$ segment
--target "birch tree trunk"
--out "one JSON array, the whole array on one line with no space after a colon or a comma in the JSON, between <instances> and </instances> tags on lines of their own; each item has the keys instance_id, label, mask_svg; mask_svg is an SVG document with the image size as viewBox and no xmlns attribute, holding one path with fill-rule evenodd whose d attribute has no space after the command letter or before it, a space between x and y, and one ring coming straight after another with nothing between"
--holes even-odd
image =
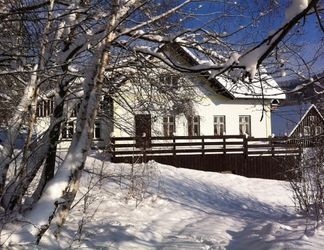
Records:
<instances>
[{"instance_id":1,"label":"birch tree trunk","mask_svg":"<svg viewBox=\"0 0 324 250\"><path fill-rule=\"evenodd\" d=\"M51 228L50 233L53 233L56 238L58 238L67 215L76 195L82 174L82 172L88 153L92 141L94 124L101 98L102 86L105 79L104 75L105 69L109 63L109 53L111 44L115 37L115 32L116 18L118 11L118 0L113 0L113 6L108 24L106 30L106 37L104 41L98 57L100 58L97 64L97 69L94 69L95 73L94 78L86 79L87 91L84 92L85 96L82 103L83 111L81 108L79 115L82 118L78 120L78 125L82 128L76 133L76 137L79 142L76 148L83 157L78 168L72 175L72 180L69 184L68 190L70 191L64 193L64 202L58 206L58 210L55 214L54 218L55 220L55 227ZM87 142L83 145L83 141Z\"/></svg>"},{"instance_id":2,"label":"birch tree trunk","mask_svg":"<svg viewBox=\"0 0 324 250\"><path fill-rule=\"evenodd\" d=\"M13 124L9 126L10 130L6 141L5 140L4 149L0 156L0 193L2 194L1 199L1 204L5 209L13 208L13 204L9 206L10 201L16 202L18 196L21 196L20 191L16 187L21 184L16 181L11 185L8 186L9 194L4 194L8 169L13 155L14 145L19 133L25 116L28 110L33 106L33 102L37 100L38 91L41 81L40 77L40 73L44 68L48 61L48 55L46 52L46 48L48 40L48 33L51 23L51 19L54 0L51 0L48 9L48 16L46 24L43 31L43 37L41 41L41 46L38 63L34 65L33 71L31 77L27 86L26 86L24 94L20 102L12 119ZM36 117L35 114L31 114L31 118L29 122L29 127L31 127L35 122ZM27 149L30 139L31 133L29 133L25 146ZM14 190L18 191L18 194L12 196L12 191ZM20 173L24 174L25 170L21 170ZM32 113L36 110L31 109Z\"/></svg>"},{"instance_id":3,"label":"birch tree trunk","mask_svg":"<svg viewBox=\"0 0 324 250\"><path fill-rule=\"evenodd\" d=\"M19 235L27 230L35 237L35 243L39 243L46 231L50 228L48 233L50 238L52 234L58 239L60 231L77 192L80 180L89 149L91 144L93 132L93 127L97 112L101 96L102 84L104 80L104 71L109 62L109 50L115 35L115 26L118 7L118 0L114 0L114 4L106 30L106 36L93 58L89 72L84 82L84 95L78 115L76 132L73 137L69 150L61 166L51 181L46 186L39 200L34 206L31 211L26 213L25 217L29 219L33 224L17 232L12 236Z\"/></svg>"}]
</instances>

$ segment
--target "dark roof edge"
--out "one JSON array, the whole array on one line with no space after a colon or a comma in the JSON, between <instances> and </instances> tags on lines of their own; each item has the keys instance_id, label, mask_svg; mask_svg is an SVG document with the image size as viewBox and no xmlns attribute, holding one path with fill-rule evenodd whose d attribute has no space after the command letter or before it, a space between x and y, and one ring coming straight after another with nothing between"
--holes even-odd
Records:
<instances>
[{"instance_id":1,"label":"dark roof edge","mask_svg":"<svg viewBox=\"0 0 324 250\"><path fill-rule=\"evenodd\" d=\"M200 65L199 64L199 63L196 58L195 58L192 56L180 45L177 43L173 42L171 43L165 44L164 46L172 48L170 49L175 49L179 54L181 56L192 66ZM232 100L235 99L235 96L226 89L215 77L213 78L209 78L208 75L210 75L210 73L209 72L207 76L203 76L202 74L201 74L204 78L212 84L212 86L216 88L216 93L223 95L223 96Z\"/></svg>"}]
</instances>

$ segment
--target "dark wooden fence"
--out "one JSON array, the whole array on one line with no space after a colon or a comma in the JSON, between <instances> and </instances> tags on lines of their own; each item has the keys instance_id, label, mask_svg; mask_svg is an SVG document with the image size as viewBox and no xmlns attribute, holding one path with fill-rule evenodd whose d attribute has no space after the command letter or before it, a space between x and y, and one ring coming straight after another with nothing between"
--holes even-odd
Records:
<instances>
[{"instance_id":1,"label":"dark wooden fence","mask_svg":"<svg viewBox=\"0 0 324 250\"><path fill-rule=\"evenodd\" d=\"M112 161L116 163L125 162L131 163L140 162L147 162L150 160L154 160L160 163L172 165L177 167L207 171L220 172L229 172L248 177L275 179L287 179L287 172L285 166L292 165L299 161L302 150L300 146L287 138L256 138L241 136L196 136L194 137L178 136L176 137L152 137L148 140L128 137L117 137L111 138L111 149Z\"/></svg>"}]
</instances>

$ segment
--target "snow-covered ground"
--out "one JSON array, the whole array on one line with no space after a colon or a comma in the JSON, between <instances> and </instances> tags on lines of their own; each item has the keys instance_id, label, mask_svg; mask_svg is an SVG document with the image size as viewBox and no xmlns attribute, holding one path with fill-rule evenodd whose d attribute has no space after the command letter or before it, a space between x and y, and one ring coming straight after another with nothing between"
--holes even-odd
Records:
<instances>
[{"instance_id":1,"label":"snow-covered ground","mask_svg":"<svg viewBox=\"0 0 324 250\"><path fill-rule=\"evenodd\" d=\"M304 236L304 229L305 219L295 213L288 183L279 181L247 178L230 174L223 174L175 168L171 166L151 162L145 166L146 174L142 177L143 165L136 166L134 182L130 179L131 166L126 164L116 164L100 161L100 155L94 154L89 157L77 199L78 203L72 209L64 227L58 243L46 238L41 242L40 246L54 249L60 248L87 249L324 249L324 243L322 239L324 235L324 229L308 231ZM100 172L103 179L98 178ZM82 196L87 198L79 200ZM137 190L147 190L142 192Z\"/></svg>"}]
</instances>

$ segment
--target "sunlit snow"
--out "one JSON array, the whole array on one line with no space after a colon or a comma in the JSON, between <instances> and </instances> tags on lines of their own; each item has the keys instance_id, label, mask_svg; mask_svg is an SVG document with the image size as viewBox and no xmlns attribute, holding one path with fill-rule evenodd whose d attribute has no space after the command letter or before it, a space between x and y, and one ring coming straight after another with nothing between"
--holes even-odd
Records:
<instances>
[{"instance_id":1,"label":"sunlit snow","mask_svg":"<svg viewBox=\"0 0 324 250\"><path fill-rule=\"evenodd\" d=\"M59 248L86 249L306 249L320 249L324 248L322 240L324 233L321 229L316 232L310 231L304 235L304 226L305 220L295 212L288 183L281 181L247 178L235 175L199 171L176 168L151 162L145 166L147 177L137 177L133 191L130 187L132 182L129 178L131 165L127 164L116 164L100 161L100 154L93 154L88 160L80 191L76 200L77 204L71 211L59 240L54 240L46 235L41 242L40 248L55 249ZM143 166L137 165L135 172L137 176L142 174ZM97 178L100 171L104 179ZM141 193L136 188L147 191Z\"/></svg>"}]
</instances>

